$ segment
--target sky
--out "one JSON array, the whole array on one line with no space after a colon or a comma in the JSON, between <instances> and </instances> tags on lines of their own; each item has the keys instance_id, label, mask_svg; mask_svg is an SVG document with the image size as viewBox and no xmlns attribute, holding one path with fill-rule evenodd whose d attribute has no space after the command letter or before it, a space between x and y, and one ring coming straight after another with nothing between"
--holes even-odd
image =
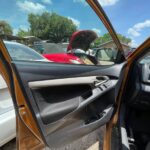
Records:
<instances>
[{"instance_id":1,"label":"sky","mask_svg":"<svg viewBox=\"0 0 150 150\"><path fill-rule=\"evenodd\" d=\"M102 23L96 15L91 9L85 1L86 0L1 0L0 9L0 20L6 20L13 28L14 35L18 32L19 28L26 30L28 30L29 26L28 19L28 14L31 13L40 14L45 11L50 12L55 12L66 17L70 19L77 25L78 29L89 29L94 30L97 34L102 35L108 32ZM146 40L150 35L150 14L149 12L150 0L136 0L98 0L102 6L113 25L117 33L120 33L132 39L131 46L136 47Z\"/></svg>"}]
</instances>

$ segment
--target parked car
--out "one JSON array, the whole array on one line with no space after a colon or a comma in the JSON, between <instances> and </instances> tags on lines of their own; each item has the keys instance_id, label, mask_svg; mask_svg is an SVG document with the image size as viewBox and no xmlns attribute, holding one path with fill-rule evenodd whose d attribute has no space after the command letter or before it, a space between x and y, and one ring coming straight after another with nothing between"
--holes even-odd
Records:
<instances>
[{"instance_id":1,"label":"parked car","mask_svg":"<svg viewBox=\"0 0 150 150\"><path fill-rule=\"evenodd\" d=\"M56 53L54 54L43 54L44 57L51 61L58 63L62 63L75 64L84 64L82 60L79 60L81 59L73 54L63 53Z\"/></svg>"},{"instance_id":2,"label":"parked car","mask_svg":"<svg viewBox=\"0 0 150 150\"><path fill-rule=\"evenodd\" d=\"M41 55L29 50L30 54L25 49L20 48L21 52L10 49L6 42L0 41L0 71L6 82L13 98L14 106L16 112L17 124L17 146L19 150L29 150L35 149L39 150L46 149L56 149L83 137L98 129L102 126L106 125L103 144L103 150L129 150L133 149L137 150L141 149L150 150L150 100L150 65L149 60L150 52L150 38L144 41L129 57L125 58L123 48L118 37L107 16L101 6L98 0L76 1L72 0L68 1L64 0L63 2L57 2L53 1L52 8L52 13L55 8L59 15L47 12L41 15L31 15L31 17L35 16L34 24L38 31L39 35L46 34L48 38L54 37L49 40L57 42L60 41L64 42L68 41L70 37L75 30L83 31L83 29L96 32L108 35L113 41L113 47L104 51L100 51L96 57L92 56L93 60L106 61L106 63L94 64L91 60L84 57L90 46L90 42L94 36L82 34L75 45L70 45L68 49L71 53L77 50L85 52L81 55L86 63L82 64L73 64L53 62L46 61ZM40 23L47 17L48 26ZM84 19L80 22L72 17L77 17ZM143 30L143 24L134 26L135 30L141 26ZM55 31L54 28L47 29L55 24ZM137 29L136 36L140 35ZM18 3L23 8L22 2ZM50 22L54 18L54 24ZM62 11L64 16L60 16ZM64 14L64 10L68 11ZM56 18L60 18L59 22ZM100 30L96 30L99 26ZM81 10L82 14L78 12ZM95 31L95 26L97 27ZM64 33L62 38L62 33Z\"/></svg>"},{"instance_id":3,"label":"parked car","mask_svg":"<svg viewBox=\"0 0 150 150\"><path fill-rule=\"evenodd\" d=\"M126 55L125 53L126 57L128 57L137 49L135 48L131 48L131 49Z\"/></svg>"},{"instance_id":4,"label":"parked car","mask_svg":"<svg viewBox=\"0 0 150 150\"><path fill-rule=\"evenodd\" d=\"M70 41L67 47L67 49L65 52L64 49L55 50L55 53L47 53L47 51L42 55L46 58L51 61L58 63L78 64L88 64L86 63L93 64L97 64L98 62L92 55L88 54L88 51L90 51L90 46L92 43L97 37L96 33L94 31L90 30L81 30L73 33L70 39ZM89 48L87 50L83 50L85 46ZM84 38L87 37L88 35L88 38ZM83 44L80 43L82 42ZM58 51L60 52L57 52Z\"/></svg>"},{"instance_id":5,"label":"parked car","mask_svg":"<svg viewBox=\"0 0 150 150\"><path fill-rule=\"evenodd\" d=\"M37 52L31 48L22 44L16 42L8 41L4 41L5 45L8 50L10 55L11 55L12 60L19 60L21 59L23 61L34 61L32 60L41 61L49 61L46 59L41 55Z\"/></svg>"},{"instance_id":6,"label":"parked car","mask_svg":"<svg viewBox=\"0 0 150 150\"><path fill-rule=\"evenodd\" d=\"M1 76L0 74L0 147L14 138L15 138L16 134L16 122L15 111L13 106L13 102L9 93L8 87L7 86L4 80Z\"/></svg>"}]
</instances>

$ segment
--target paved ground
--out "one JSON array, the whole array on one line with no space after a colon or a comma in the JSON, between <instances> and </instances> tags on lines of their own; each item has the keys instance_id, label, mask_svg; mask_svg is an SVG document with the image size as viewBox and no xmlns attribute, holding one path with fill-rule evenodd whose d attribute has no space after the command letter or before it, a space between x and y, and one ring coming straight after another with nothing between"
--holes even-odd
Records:
<instances>
[{"instance_id":1,"label":"paved ground","mask_svg":"<svg viewBox=\"0 0 150 150\"><path fill-rule=\"evenodd\" d=\"M58 149L50 149L53 150L102 150L103 135L104 127L101 128L94 132L76 141L69 145L62 147ZM1 146L0 150L16 150L15 139L11 141L2 147Z\"/></svg>"}]
</instances>

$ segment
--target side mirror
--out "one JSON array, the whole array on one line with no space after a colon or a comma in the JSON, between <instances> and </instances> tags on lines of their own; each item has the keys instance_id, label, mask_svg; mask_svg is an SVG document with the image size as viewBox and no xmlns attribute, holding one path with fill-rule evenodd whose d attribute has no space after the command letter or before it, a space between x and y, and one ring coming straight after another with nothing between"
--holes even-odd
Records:
<instances>
[{"instance_id":1,"label":"side mirror","mask_svg":"<svg viewBox=\"0 0 150 150\"><path fill-rule=\"evenodd\" d=\"M117 51L115 49L107 48L99 48L101 49L97 49L95 55L95 56L99 62L101 64L102 63L106 63L107 65L109 61L109 64L114 64L115 58L116 60Z\"/></svg>"}]
</instances>

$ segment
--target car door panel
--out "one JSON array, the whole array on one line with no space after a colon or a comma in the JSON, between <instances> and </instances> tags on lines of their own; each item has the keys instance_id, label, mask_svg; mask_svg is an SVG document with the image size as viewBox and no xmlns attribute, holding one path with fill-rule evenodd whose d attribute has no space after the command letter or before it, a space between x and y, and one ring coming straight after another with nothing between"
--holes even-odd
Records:
<instances>
[{"instance_id":1,"label":"car door panel","mask_svg":"<svg viewBox=\"0 0 150 150\"><path fill-rule=\"evenodd\" d=\"M51 120L49 112L50 113L51 111L51 114L58 117L59 115L63 116L63 111L66 115L67 113L64 112L71 112L71 110L75 112L76 108L79 112L79 110L85 107L89 104L93 102L96 98L101 96L103 94L108 91L112 88L114 87L115 82L113 83L109 83L112 85L108 85L108 83L107 81L107 86L111 86L106 89L103 89L107 87L102 87L95 88L92 90L88 89L86 92L85 89L82 93L80 86L79 85L77 91L77 92L72 91L71 95L67 93L64 92L67 92L63 90L61 91L54 91L49 88L48 89L42 89L42 91L44 90L44 92L42 92L39 90L33 91L33 94L35 98L38 102L37 101L40 111L41 109L41 116L43 116L43 118L48 118L46 119ZM54 87L54 89L61 90L62 88L66 90L69 88L73 88L71 87L66 87L62 86L64 87ZM49 93L50 94L46 94L46 99L44 95L45 92L45 91L49 91ZM72 90L68 90L69 93ZM79 89L80 91L79 93L78 91ZM56 118L55 116L55 120L57 120ZM52 92L51 94L50 91ZM65 93L62 93L63 92ZM48 105L49 104L51 105Z\"/></svg>"},{"instance_id":2,"label":"car door panel","mask_svg":"<svg viewBox=\"0 0 150 150\"><path fill-rule=\"evenodd\" d=\"M15 61L11 63L17 75L17 77L26 96L27 102L32 111L35 117L45 139L47 145L51 147L57 147L63 144L69 143L93 131L108 122L112 116L114 112L114 106L120 83L122 80L123 71L126 65L125 62L119 65L105 66L99 67L95 66L73 65L66 64L68 65L43 62L27 62Z\"/></svg>"}]
</instances>

